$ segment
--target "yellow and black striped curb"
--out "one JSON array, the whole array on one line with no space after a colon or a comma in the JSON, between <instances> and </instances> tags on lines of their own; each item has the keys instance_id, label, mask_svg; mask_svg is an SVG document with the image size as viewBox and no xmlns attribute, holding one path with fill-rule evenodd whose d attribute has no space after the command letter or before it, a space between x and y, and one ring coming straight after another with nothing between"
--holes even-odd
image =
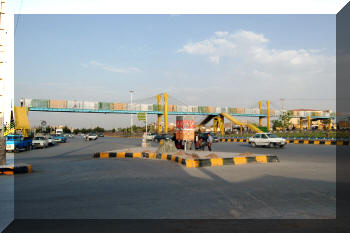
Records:
<instances>
[{"instance_id":1,"label":"yellow and black striped curb","mask_svg":"<svg viewBox=\"0 0 350 233\"><path fill-rule=\"evenodd\" d=\"M288 139L287 138L286 143L293 144L306 144L325 145L341 145L348 146L350 145L349 141L337 140L321 140L303 139ZM249 142L249 139L243 138L222 138L224 139L219 139L220 142Z\"/></svg>"},{"instance_id":2,"label":"yellow and black striped curb","mask_svg":"<svg viewBox=\"0 0 350 233\"><path fill-rule=\"evenodd\" d=\"M181 157L175 155L155 153L141 152L98 152L94 154L94 158L144 158L153 159L168 160L184 165L188 168L192 168L212 166L235 165L245 164L250 163L261 163L276 162L280 162L277 156L266 155L237 157L223 158L194 159L185 159Z\"/></svg>"},{"instance_id":3,"label":"yellow and black striped curb","mask_svg":"<svg viewBox=\"0 0 350 233\"><path fill-rule=\"evenodd\" d=\"M0 175L11 175L23 173L31 173L32 171L32 166L30 165L3 165L1 166L0 167Z\"/></svg>"}]
</instances>

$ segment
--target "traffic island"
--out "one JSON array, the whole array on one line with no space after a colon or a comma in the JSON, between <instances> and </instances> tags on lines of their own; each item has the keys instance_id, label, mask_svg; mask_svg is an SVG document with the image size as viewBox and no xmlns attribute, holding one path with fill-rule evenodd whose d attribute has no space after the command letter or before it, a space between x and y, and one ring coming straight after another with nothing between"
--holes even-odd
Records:
<instances>
[{"instance_id":1,"label":"traffic island","mask_svg":"<svg viewBox=\"0 0 350 233\"><path fill-rule=\"evenodd\" d=\"M6 164L8 165L0 165L0 175L11 175L25 173L31 173L32 171L32 166L28 164L18 165L10 164Z\"/></svg>"},{"instance_id":2,"label":"traffic island","mask_svg":"<svg viewBox=\"0 0 350 233\"><path fill-rule=\"evenodd\" d=\"M29 164L15 164L14 159L14 154L10 153L7 153L6 156L6 164L4 165L0 165L0 175L11 175L25 173L31 173L32 171L32 166Z\"/></svg>"},{"instance_id":3,"label":"traffic island","mask_svg":"<svg viewBox=\"0 0 350 233\"><path fill-rule=\"evenodd\" d=\"M343 140L331 140L313 139L286 139L286 143L289 144L305 144L324 145L331 145L346 146L350 146L350 145L349 141ZM219 139L219 142L249 142L249 139L245 138L223 138Z\"/></svg>"},{"instance_id":4,"label":"traffic island","mask_svg":"<svg viewBox=\"0 0 350 233\"><path fill-rule=\"evenodd\" d=\"M189 151L185 152L180 150L176 153L172 154L162 153L156 153L156 148L149 148L146 150L141 150L144 148L131 148L125 151L120 150L103 152L98 152L94 154L94 158L101 158L99 159L110 158L125 159L129 158L142 159L150 159L167 160L175 162L179 164L183 165L188 168L209 167L229 165L239 165L251 163L262 163L264 164L274 162L279 162L278 156L272 155L266 155L246 153L213 152L209 151Z\"/></svg>"}]
</instances>

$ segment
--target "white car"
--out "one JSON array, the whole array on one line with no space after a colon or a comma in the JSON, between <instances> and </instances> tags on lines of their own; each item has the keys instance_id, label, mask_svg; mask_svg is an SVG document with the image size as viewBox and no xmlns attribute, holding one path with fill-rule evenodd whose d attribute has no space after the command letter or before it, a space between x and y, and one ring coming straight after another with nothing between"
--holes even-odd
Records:
<instances>
[{"instance_id":1,"label":"white car","mask_svg":"<svg viewBox=\"0 0 350 233\"><path fill-rule=\"evenodd\" d=\"M48 147L48 140L43 136L37 136L33 138L32 143L33 148L44 148Z\"/></svg>"},{"instance_id":2,"label":"white car","mask_svg":"<svg viewBox=\"0 0 350 233\"><path fill-rule=\"evenodd\" d=\"M274 147L278 146L281 147L285 146L286 142L286 140L273 134L269 133L258 133L251 137L249 138L248 143L252 145L252 147L259 146L263 146Z\"/></svg>"},{"instance_id":3,"label":"white car","mask_svg":"<svg viewBox=\"0 0 350 233\"><path fill-rule=\"evenodd\" d=\"M90 141L91 140L96 140L98 137L96 133L89 133L86 138L86 140Z\"/></svg>"},{"instance_id":4,"label":"white car","mask_svg":"<svg viewBox=\"0 0 350 233\"><path fill-rule=\"evenodd\" d=\"M155 136L156 135L152 133L148 133L146 136L146 140L153 141Z\"/></svg>"},{"instance_id":5,"label":"white car","mask_svg":"<svg viewBox=\"0 0 350 233\"><path fill-rule=\"evenodd\" d=\"M48 135L47 142L48 140L48 145L55 145L56 143L54 137L50 135L49 137Z\"/></svg>"}]
</instances>

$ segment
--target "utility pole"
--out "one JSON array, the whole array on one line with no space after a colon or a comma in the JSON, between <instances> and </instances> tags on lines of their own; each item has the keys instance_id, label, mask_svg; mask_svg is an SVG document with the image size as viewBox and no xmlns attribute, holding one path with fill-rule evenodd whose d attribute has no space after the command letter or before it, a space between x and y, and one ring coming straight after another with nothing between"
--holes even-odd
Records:
<instances>
[{"instance_id":1,"label":"utility pole","mask_svg":"<svg viewBox=\"0 0 350 233\"><path fill-rule=\"evenodd\" d=\"M130 104L132 109L133 102L132 104L133 98L133 93L136 91L133 90L128 91L130 92ZM133 114L130 114L130 133L132 134L133 119Z\"/></svg>"},{"instance_id":2,"label":"utility pole","mask_svg":"<svg viewBox=\"0 0 350 233\"><path fill-rule=\"evenodd\" d=\"M6 163L6 141L4 135L4 122L5 98L4 93L5 95L4 84L4 78L6 77L0 76L0 83L2 88L0 91L0 165L5 165ZM2 16L4 14L3 5L5 2L2 0L0 0L0 33L3 34L2 37L0 44L0 53L5 53L4 38L5 37L7 32L5 31ZM5 61L1 59L0 62L0 66L4 66L5 65ZM3 74L4 73L0 74L3 75Z\"/></svg>"},{"instance_id":3,"label":"utility pole","mask_svg":"<svg viewBox=\"0 0 350 233\"><path fill-rule=\"evenodd\" d=\"M280 101L281 99L281 111L285 110L284 109L284 104L285 98L281 98Z\"/></svg>"},{"instance_id":4,"label":"utility pole","mask_svg":"<svg viewBox=\"0 0 350 233\"><path fill-rule=\"evenodd\" d=\"M269 133L271 129L270 126L270 102L268 99L266 103L267 105L267 129Z\"/></svg>"}]
</instances>

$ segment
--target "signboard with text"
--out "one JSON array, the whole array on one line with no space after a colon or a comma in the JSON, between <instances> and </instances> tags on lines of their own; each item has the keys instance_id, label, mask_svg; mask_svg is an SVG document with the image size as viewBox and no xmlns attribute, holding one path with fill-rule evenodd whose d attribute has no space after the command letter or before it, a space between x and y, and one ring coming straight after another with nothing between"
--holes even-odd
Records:
<instances>
[{"instance_id":1,"label":"signboard with text","mask_svg":"<svg viewBox=\"0 0 350 233\"><path fill-rule=\"evenodd\" d=\"M195 124L193 116L177 116L176 119L176 139L179 140L193 141L194 139Z\"/></svg>"}]
</instances>

